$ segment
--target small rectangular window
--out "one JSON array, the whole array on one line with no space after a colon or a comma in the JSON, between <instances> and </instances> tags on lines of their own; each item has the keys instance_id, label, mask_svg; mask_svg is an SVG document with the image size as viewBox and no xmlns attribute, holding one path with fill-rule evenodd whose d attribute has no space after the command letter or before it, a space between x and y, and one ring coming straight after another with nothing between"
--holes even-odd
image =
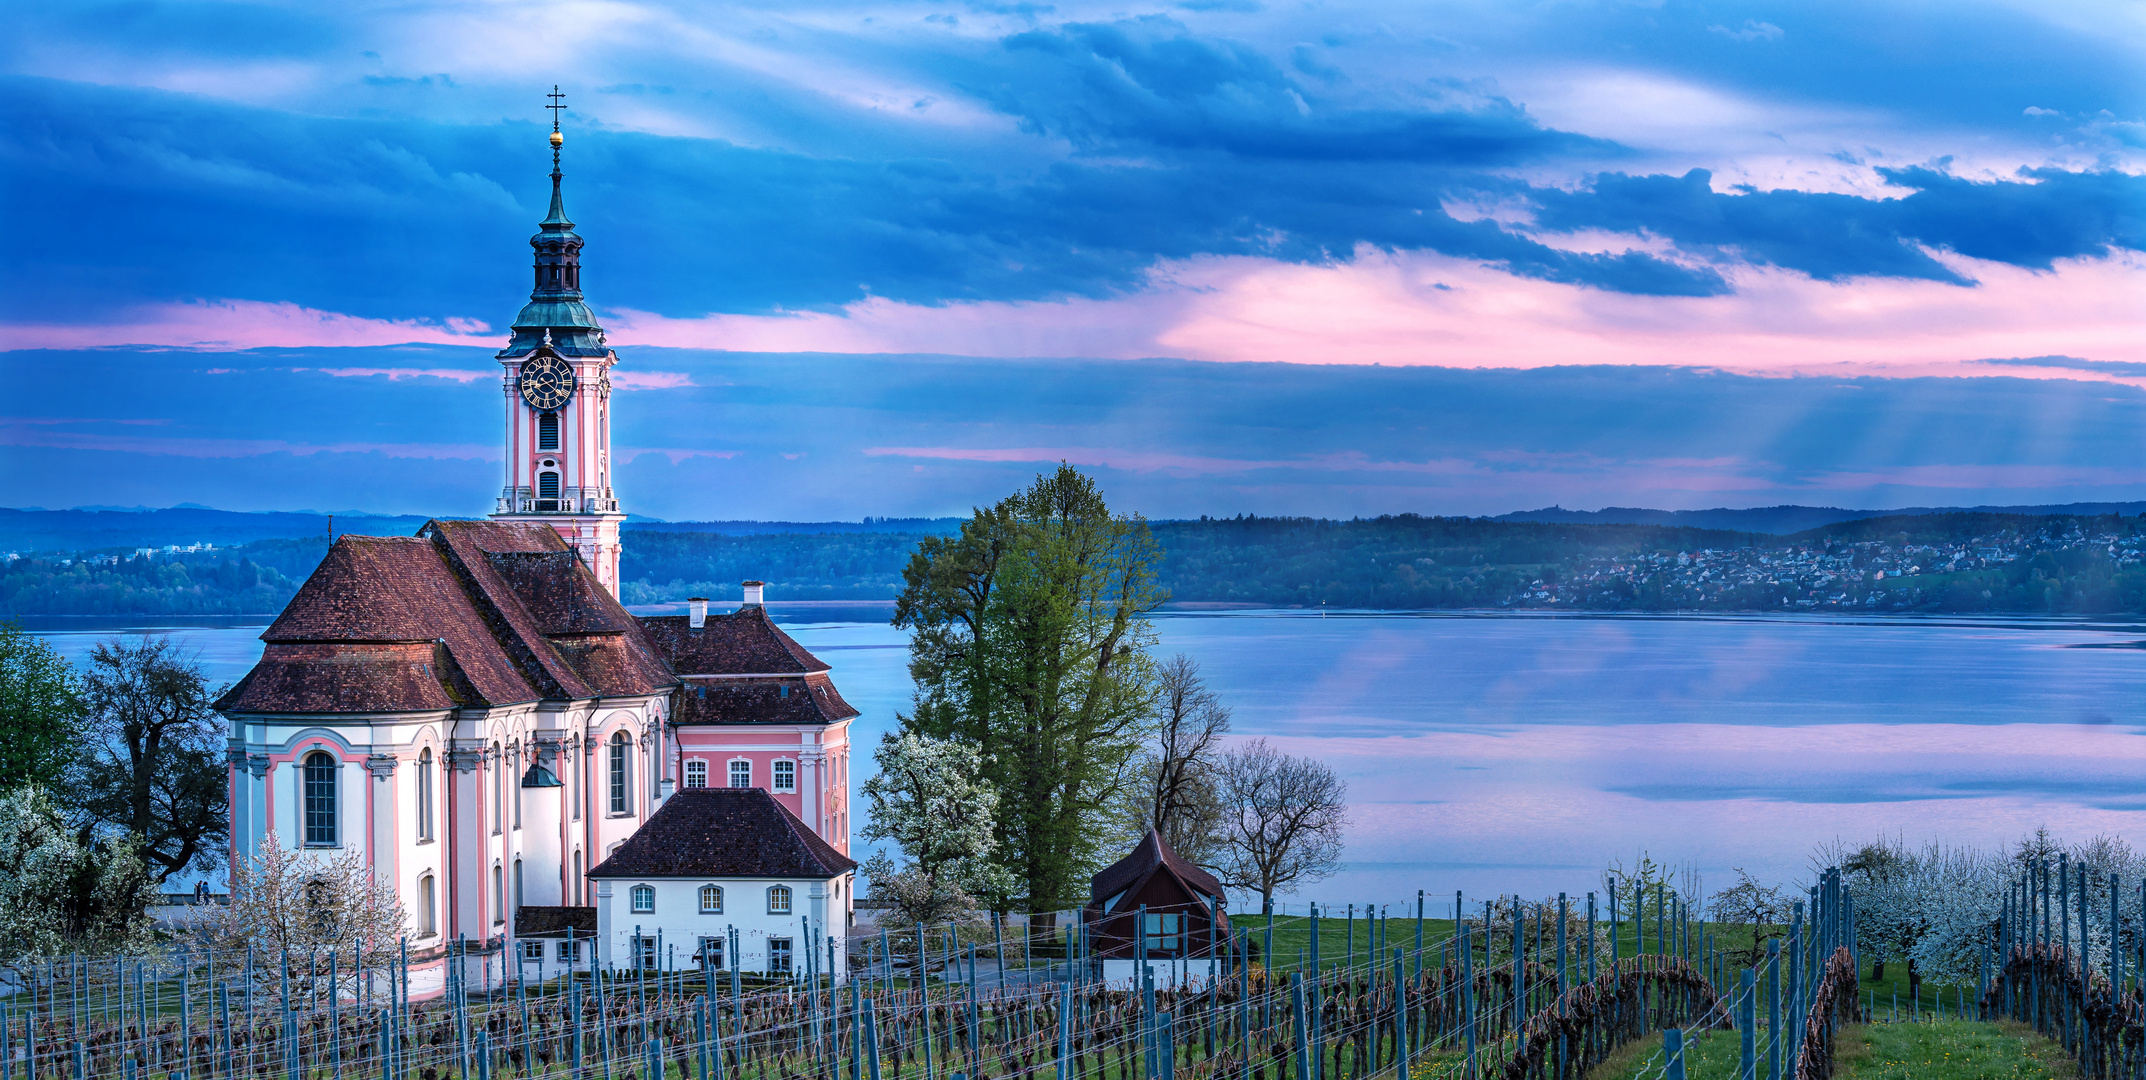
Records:
<instances>
[{"instance_id":1,"label":"small rectangular window","mask_svg":"<svg viewBox=\"0 0 2146 1080\"><path fill-rule=\"evenodd\" d=\"M685 768L685 786L689 788L701 788L707 786L707 762L699 760L687 761Z\"/></svg>"},{"instance_id":2,"label":"small rectangular window","mask_svg":"<svg viewBox=\"0 0 2146 1080\"><path fill-rule=\"evenodd\" d=\"M767 971L771 974L788 974L792 969L792 940L788 938L770 938L768 943L769 949Z\"/></svg>"},{"instance_id":3,"label":"small rectangular window","mask_svg":"<svg viewBox=\"0 0 2146 1080\"><path fill-rule=\"evenodd\" d=\"M544 958L543 942L539 940L530 940L521 943L521 953L524 960L541 962Z\"/></svg>"},{"instance_id":4,"label":"small rectangular window","mask_svg":"<svg viewBox=\"0 0 2146 1080\"><path fill-rule=\"evenodd\" d=\"M636 964L640 970L654 970L657 965L657 938L645 935L632 938L633 953Z\"/></svg>"},{"instance_id":5,"label":"small rectangular window","mask_svg":"<svg viewBox=\"0 0 2146 1080\"><path fill-rule=\"evenodd\" d=\"M743 788L752 786L752 767L750 761L744 760L734 760L729 763L730 788Z\"/></svg>"},{"instance_id":6,"label":"small rectangular window","mask_svg":"<svg viewBox=\"0 0 2146 1080\"><path fill-rule=\"evenodd\" d=\"M1146 928L1147 948L1151 951L1172 952L1177 951L1178 947L1181 914L1148 914Z\"/></svg>"},{"instance_id":7,"label":"small rectangular window","mask_svg":"<svg viewBox=\"0 0 2146 1080\"><path fill-rule=\"evenodd\" d=\"M778 760L773 763L772 772L773 779L772 790L779 792L794 792L796 788L796 762L788 760Z\"/></svg>"},{"instance_id":8,"label":"small rectangular window","mask_svg":"<svg viewBox=\"0 0 2146 1080\"><path fill-rule=\"evenodd\" d=\"M720 970L724 969L724 959L725 943L724 938L717 936L704 936L699 939L699 948L698 959L704 967Z\"/></svg>"},{"instance_id":9,"label":"small rectangular window","mask_svg":"<svg viewBox=\"0 0 2146 1080\"><path fill-rule=\"evenodd\" d=\"M563 940L558 943L557 955L560 962L573 962L578 960L581 941L577 940Z\"/></svg>"}]
</instances>

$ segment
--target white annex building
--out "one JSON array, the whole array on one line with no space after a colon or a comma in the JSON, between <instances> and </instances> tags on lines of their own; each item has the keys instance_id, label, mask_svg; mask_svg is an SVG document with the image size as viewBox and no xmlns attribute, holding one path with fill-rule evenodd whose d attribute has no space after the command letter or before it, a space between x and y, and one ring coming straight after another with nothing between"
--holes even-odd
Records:
<instances>
[{"instance_id":1,"label":"white annex building","mask_svg":"<svg viewBox=\"0 0 2146 1080\"><path fill-rule=\"evenodd\" d=\"M437 987L448 943L467 942L472 979L511 970L518 924L595 927L598 895L588 871L617 853L678 788L720 785L758 790L824 847L823 868L848 863L848 706L827 676L828 667L780 631L760 605L756 581L739 611L712 615L698 602L691 616L636 618L618 604L621 511L612 487L610 369L618 360L580 294L580 239L564 212L555 132L550 212L534 239L536 287L502 353L507 479L491 521L430 521L413 537L342 536L266 633L262 660L215 705L228 718L233 860L246 859L270 834L289 849L360 851L377 876L394 883L410 916L413 969ZM846 925L850 890L841 887L839 905L817 916L824 925Z\"/></svg>"}]
</instances>

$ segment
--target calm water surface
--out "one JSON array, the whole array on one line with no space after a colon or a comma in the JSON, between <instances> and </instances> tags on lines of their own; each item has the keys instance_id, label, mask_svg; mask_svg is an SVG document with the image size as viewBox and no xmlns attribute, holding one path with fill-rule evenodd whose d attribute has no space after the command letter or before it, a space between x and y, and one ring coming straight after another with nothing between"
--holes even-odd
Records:
<instances>
[{"instance_id":1,"label":"calm water surface","mask_svg":"<svg viewBox=\"0 0 2146 1080\"><path fill-rule=\"evenodd\" d=\"M1164 615L1157 621L1164 651L1192 654L1236 713L1234 731L1327 759L1348 781L1354 810L1345 872L1292 898L1401 904L1423 888L1432 894L1595 889L1605 863L1639 854L1696 865L1717 888L1735 866L1778 880L1799 875L1817 844L1887 833L1994 845L2042 824L2070 838L2108 831L2146 838L2146 625L2084 621L1328 614L1271 611ZM902 634L885 625L886 607L774 606L786 629L832 664L845 696L864 712L853 733L868 748L909 700ZM263 620L222 620L213 625L147 627L180 639L215 681L235 680L258 658ZM74 660L121 624L33 626Z\"/></svg>"}]
</instances>

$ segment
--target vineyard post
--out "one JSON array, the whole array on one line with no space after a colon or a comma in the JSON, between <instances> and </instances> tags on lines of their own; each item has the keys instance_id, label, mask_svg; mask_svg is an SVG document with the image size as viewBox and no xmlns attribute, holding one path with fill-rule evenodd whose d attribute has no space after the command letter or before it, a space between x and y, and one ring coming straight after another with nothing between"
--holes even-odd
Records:
<instances>
[{"instance_id":1,"label":"vineyard post","mask_svg":"<svg viewBox=\"0 0 2146 1080\"><path fill-rule=\"evenodd\" d=\"M1393 950L1394 966L1394 1058L1397 1065L1396 1080L1409 1080L1410 1046L1407 1020L1409 987L1403 978L1403 963L1402 951L1397 948Z\"/></svg>"},{"instance_id":2,"label":"vineyard post","mask_svg":"<svg viewBox=\"0 0 2146 1080\"><path fill-rule=\"evenodd\" d=\"M1804 1012L1804 997L1803 984L1804 974L1801 936L1803 932L1802 922L1803 904L1799 901L1794 904L1788 940L1789 968L1789 986L1788 997L1793 1015L1801 1016ZM1796 1022L1789 1033L1790 1039L1788 1058L1791 1064L1800 1059L1801 1034L1804 1025Z\"/></svg>"},{"instance_id":3,"label":"vineyard post","mask_svg":"<svg viewBox=\"0 0 2146 1080\"><path fill-rule=\"evenodd\" d=\"M1740 1015L1736 1018L1740 1031L1740 1064L1737 1076L1740 1080L1755 1080L1756 1074L1755 1045L1756 1034L1755 1029L1755 972L1749 967L1742 969L1740 976Z\"/></svg>"},{"instance_id":4,"label":"vineyard post","mask_svg":"<svg viewBox=\"0 0 2146 1080\"><path fill-rule=\"evenodd\" d=\"M1769 1042L1767 1060L1767 1080L1781 1080L1782 1058L1781 1034L1783 1029L1780 962L1781 958L1780 938L1772 937L1768 940L1767 963L1767 1005L1769 1016Z\"/></svg>"},{"instance_id":5,"label":"vineyard post","mask_svg":"<svg viewBox=\"0 0 2146 1080\"><path fill-rule=\"evenodd\" d=\"M1004 912L995 911L991 913L993 925L999 984L1002 990L1005 984L1005 977L1004 918Z\"/></svg>"},{"instance_id":6,"label":"vineyard post","mask_svg":"<svg viewBox=\"0 0 2146 1080\"><path fill-rule=\"evenodd\" d=\"M1475 1020L1475 984L1473 972L1473 950L1468 926L1457 918L1460 935L1463 1022L1465 1031L1466 1077L1471 1080L1477 1076L1476 1050L1477 1034Z\"/></svg>"},{"instance_id":7,"label":"vineyard post","mask_svg":"<svg viewBox=\"0 0 2146 1080\"><path fill-rule=\"evenodd\" d=\"M2109 878L2110 905L2108 974L2111 990L2112 1001L2122 998L2123 972L2119 934L2120 930L2120 875L2112 869Z\"/></svg>"},{"instance_id":8,"label":"vineyard post","mask_svg":"<svg viewBox=\"0 0 2146 1080\"><path fill-rule=\"evenodd\" d=\"M881 1072L875 1003L868 999L864 1002L863 1025L863 1032L866 1050L867 1080L881 1080Z\"/></svg>"},{"instance_id":9,"label":"vineyard post","mask_svg":"<svg viewBox=\"0 0 2146 1080\"><path fill-rule=\"evenodd\" d=\"M1058 993L1058 1013L1059 1025L1056 1074L1057 1080L1073 1080L1071 1072L1071 1014L1069 998L1066 987L1062 984Z\"/></svg>"},{"instance_id":10,"label":"vineyard post","mask_svg":"<svg viewBox=\"0 0 2146 1080\"><path fill-rule=\"evenodd\" d=\"M190 949L182 951L179 974L179 1020L181 1036L180 1071L191 1076L193 1071L191 1065L192 1048L191 1035L191 1016L189 992L189 982L191 954ZM5 1080L12 1080L11 1074Z\"/></svg>"},{"instance_id":11,"label":"vineyard post","mask_svg":"<svg viewBox=\"0 0 2146 1080\"><path fill-rule=\"evenodd\" d=\"M917 983L922 1029L924 1080L936 1080L932 1043L933 1037L928 989L928 972L926 967L927 945L923 923L918 923L915 930L918 950L917 969Z\"/></svg>"},{"instance_id":12,"label":"vineyard post","mask_svg":"<svg viewBox=\"0 0 2146 1080\"><path fill-rule=\"evenodd\" d=\"M1663 1032L1663 1050L1666 1080L1686 1080L1683 1057L1682 1030L1675 1028L1665 1028Z\"/></svg>"},{"instance_id":13,"label":"vineyard post","mask_svg":"<svg viewBox=\"0 0 2146 1080\"><path fill-rule=\"evenodd\" d=\"M1526 949L1524 926L1524 900L1517 894L1513 894L1511 918L1513 928L1512 941L1513 954L1511 991L1513 1032L1516 1039L1521 1038L1525 1017L1525 1001L1527 986L1525 961Z\"/></svg>"},{"instance_id":14,"label":"vineyard post","mask_svg":"<svg viewBox=\"0 0 2146 1080\"><path fill-rule=\"evenodd\" d=\"M1311 1075L1309 1064L1309 1038L1302 970L1291 971L1290 981L1291 1001L1295 1039L1295 1063L1294 1080L1307 1080Z\"/></svg>"},{"instance_id":15,"label":"vineyard post","mask_svg":"<svg viewBox=\"0 0 2146 1080\"><path fill-rule=\"evenodd\" d=\"M341 1043L339 978L339 947L331 950L328 983L328 989L330 1005L330 1051L332 1080L342 1080L340 1053Z\"/></svg>"}]
</instances>

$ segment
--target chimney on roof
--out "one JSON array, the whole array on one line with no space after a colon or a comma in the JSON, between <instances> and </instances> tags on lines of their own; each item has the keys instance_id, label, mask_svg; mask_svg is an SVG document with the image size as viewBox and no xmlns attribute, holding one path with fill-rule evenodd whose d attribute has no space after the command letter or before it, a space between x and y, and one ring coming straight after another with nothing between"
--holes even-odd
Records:
<instances>
[{"instance_id":1,"label":"chimney on roof","mask_svg":"<svg viewBox=\"0 0 2146 1080\"><path fill-rule=\"evenodd\" d=\"M765 582L757 580L747 580L742 583L743 591L743 598L742 607L757 607L763 605L763 593Z\"/></svg>"},{"instance_id":2,"label":"chimney on roof","mask_svg":"<svg viewBox=\"0 0 2146 1080\"><path fill-rule=\"evenodd\" d=\"M689 601L689 627L696 630L704 628L708 609L708 599L703 597L691 597Z\"/></svg>"}]
</instances>

